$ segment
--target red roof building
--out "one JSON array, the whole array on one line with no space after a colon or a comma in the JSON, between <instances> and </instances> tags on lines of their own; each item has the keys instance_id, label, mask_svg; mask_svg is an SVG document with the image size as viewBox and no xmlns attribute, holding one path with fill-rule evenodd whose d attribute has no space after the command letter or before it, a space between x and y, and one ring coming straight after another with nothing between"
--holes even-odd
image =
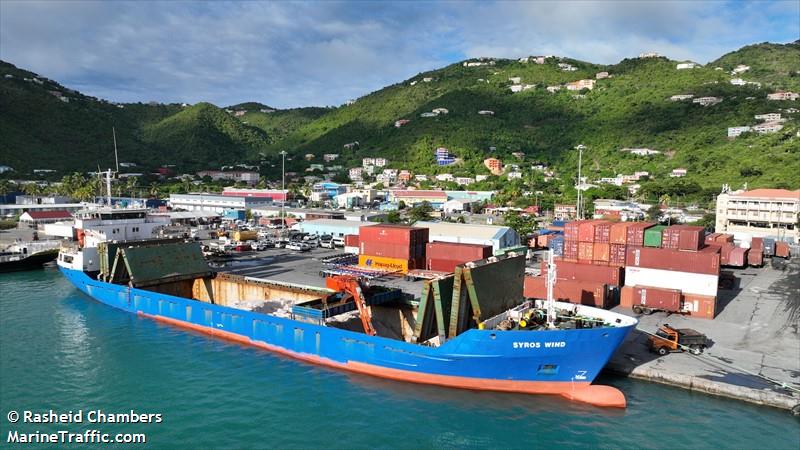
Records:
<instances>
[{"instance_id":1,"label":"red roof building","mask_svg":"<svg viewBox=\"0 0 800 450\"><path fill-rule=\"evenodd\" d=\"M50 223L67 220L71 220L73 217L69 211L63 210L53 210L49 211L28 211L23 213L20 217L20 222L35 223L37 224L42 223Z\"/></svg>"}]
</instances>

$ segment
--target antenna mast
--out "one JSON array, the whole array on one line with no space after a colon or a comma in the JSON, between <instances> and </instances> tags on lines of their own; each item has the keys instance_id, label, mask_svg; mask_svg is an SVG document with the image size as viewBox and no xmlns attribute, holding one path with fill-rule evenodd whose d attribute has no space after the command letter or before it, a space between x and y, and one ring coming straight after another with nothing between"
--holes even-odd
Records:
<instances>
[{"instance_id":1,"label":"antenna mast","mask_svg":"<svg viewBox=\"0 0 800 450\"><path fill-rule=\"evenodd\" d=\"M556 267L554 261L554 253L551 249L547 255L547 280L546 278L547 296L546 304L547 310L547 322L548 328L554 328L555 324L556 316L554 296L554 287L556 280Z\"/></svg>"},{"instance_id":2,"label":"antenna mast","mask_svg":"<svg viewBox=\"0 0 800 450\"><path fill-rule=\"evenodd\" d=\"M116 169L116 173L119 173L119 165L117 148L117 144L115 131L115 127L112 127L113 140L114 146L115 159Z\"/></svg>"}]
</instances>

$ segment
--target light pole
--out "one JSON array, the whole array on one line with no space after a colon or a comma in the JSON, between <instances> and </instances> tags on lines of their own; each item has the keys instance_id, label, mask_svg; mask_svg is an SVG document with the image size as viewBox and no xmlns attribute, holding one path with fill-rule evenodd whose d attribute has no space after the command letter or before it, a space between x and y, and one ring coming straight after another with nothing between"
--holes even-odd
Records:
<instances>
[{"instance_id":1,"label":"light pole","mask_svg":"<svg viewBox=\"0 0 800 450\"><path fill-rule=\"evenodd\" d=\"M576 215L579 220L583 219L583 198L581 186L582 182L582 151L586 148L583 144L579 144L576 148L579 152L578 175L577 186L577 196Z\"/></svg>"},{"instance_id":2,"label":"light pole","mask_svg":"<svg viewBox=\"0 0 800 450\"><path fill-rule=\"evenodd\" d=\"M286 193L285 186L285 157L287 153L286 151L281 151L280 154L282 157L282 191L283 199L281 203L281 209L280 213L281 219L281 225L282 235L285 235L286 231L285 228L286 224L285 219L285 203L288 197Z\"/></svg>"}]
</instances>

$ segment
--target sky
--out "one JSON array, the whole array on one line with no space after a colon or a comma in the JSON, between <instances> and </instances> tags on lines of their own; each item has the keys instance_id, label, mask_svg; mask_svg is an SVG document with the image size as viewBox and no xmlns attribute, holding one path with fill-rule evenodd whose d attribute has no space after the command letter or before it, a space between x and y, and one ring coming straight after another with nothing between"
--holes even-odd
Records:
<instances>
[{"instance_id":1,"label":"sky","mask_svg":"<svg viewBox=\"0 0 800 450\"><path fill-rule=\"evenodd\" d=\"M671 58L705 63L743 46L766 41L784 43L800 39L800 1L558 1L335 2L331 1L302 2L80 1L0 1L0 59L52 79L83 93L118 102L210 102L222 107L252 100L280 108L307 106L334 106L427 71L469 58L482 56L515 58L531 55L558 55L608 65L646 51L656 51Z\"/></svg>"}]
</instances>

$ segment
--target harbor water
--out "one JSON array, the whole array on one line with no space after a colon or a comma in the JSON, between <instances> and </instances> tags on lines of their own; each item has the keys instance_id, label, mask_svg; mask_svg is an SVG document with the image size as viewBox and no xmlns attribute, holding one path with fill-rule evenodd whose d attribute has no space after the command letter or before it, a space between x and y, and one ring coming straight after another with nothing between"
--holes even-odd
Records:
<instances>
[{"instance_id":1,"label":"harbor water","mask_svg":"<svg viewBox=\"0 0 800 450\"><path fill-rule=\"evenodd\" d=\"M145 433L149 448L534 448L539 446L642 448L800 448L800 420L783 411L639 381L608 377L598 382L614 385L627 394L627 410L602 409L566 401L558 397L472 392L386 381L317 367L266 352L160 324L105 306L76 291L54 268L0 275L0 436L5 444L10 432L29 433L96 429L106 433ZM8 422L9 411L84 411L83 424L33 424ZM87 423L85 413L98 410L108 413L158 413L162 423Z\"/></svg>"}]
</instances>

